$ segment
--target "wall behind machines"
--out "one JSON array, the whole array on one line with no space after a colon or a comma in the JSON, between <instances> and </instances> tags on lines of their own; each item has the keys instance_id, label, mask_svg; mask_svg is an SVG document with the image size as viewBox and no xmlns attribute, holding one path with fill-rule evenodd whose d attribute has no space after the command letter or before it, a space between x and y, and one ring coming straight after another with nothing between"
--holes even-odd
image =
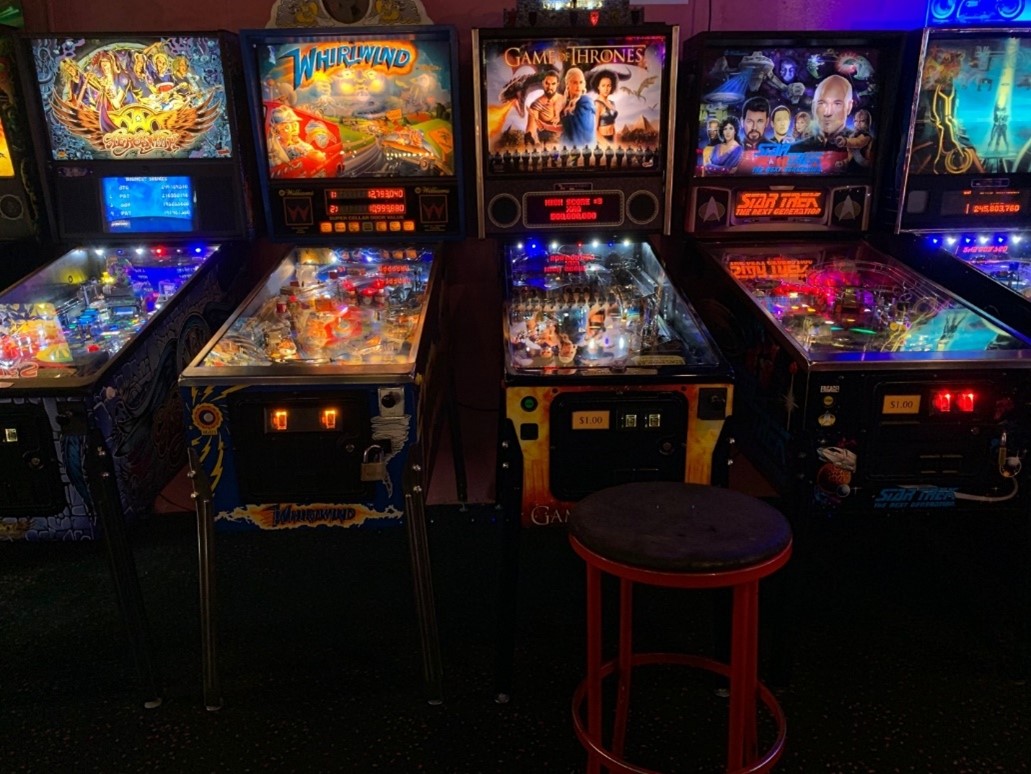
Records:
<instances>
[{"instance_id":1,"label":"wall behind machines","mask_svg":"<svg viewBox=\"0 0 1031 774\"><path fill-rule=\"evenodd\" d=\"M710 0L681 2L640 0L631 4L644 7L647 21L681 25L681 40L709 28L716 30L783 30L910 29L922 26L925 18L926 0L870 0L862 4L849 0ZM32 0L23 4L28 31L127 31L192 30L222 28L232 31L247 27L264 27L269 17L272 0L177 0L173 2L126 4L108 0L85 3L80 0ZM469 57L467 32L473 27L501 26L503 8L515 6L515 0L423 0L426 11L436 24L452 24L458 28L463 45L463 58Z\"/></svg>"}]
</instances>

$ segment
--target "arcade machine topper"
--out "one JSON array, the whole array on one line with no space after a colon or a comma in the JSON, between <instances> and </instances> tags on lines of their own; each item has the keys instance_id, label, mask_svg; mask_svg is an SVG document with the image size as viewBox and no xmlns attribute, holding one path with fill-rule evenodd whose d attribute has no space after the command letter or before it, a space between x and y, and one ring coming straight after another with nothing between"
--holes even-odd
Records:
<instances>
[{"instance_id":1,"label":"arcade machine topper","mask_svg":"<svg viewBox=\"0 0 1031 774\"><path fill-rule=\"evenodd\" d=\"M21 87L17 76L16 41L13 33L0 31L0 289L19 279L46 260L46 254L43 243L48 233L39 175L31 139Z\"/></svg>"},{"instance_id":2,"label":"arcade machine topper","mask_svg":"<svg viewBox=\"0 0 1031 774\"><path fill-rule=\"evenodd\" d=\"M927 27L963 27L992 26L1001 27L1025 26L1031 22L1031 7L1023 0L928 0L926 22Z\"/></svg>"},{"instance_id":3,"label":"arcade machine topper","mask_svg":"<svg viewBox=\"0 0 1031 774\"><path fill-rule=\"evenodd\" d=\"M505 11L506 26L520 28L539 27L544 28L569 26L574 27L616 27L622 25L639 25L643 20L643 8L630 6L628 0L516 0L515 7Z\"/></svg>"},{"instance_id":4,"label":"arcade machine topper","mask_svg":"<svg viewBox=\"0 0 1031 774\"><path fill-rule=\"evenodd\" d=\"M451 28L427 26L374 29L255 30L242 34L253 125L261 155L260 178L272 237L300 243L272 270L184 372L179 384L188 407L188 436L195 481L210 489L209 516L223 530L290 529L300 527L374 528L405 523L411 543L430 698L439 698L440 678L423 510L446 378L434 378L440 349L435 339L443 267L437 258L441 241L463 235L455 35ZM204 691L209 705L218 704L217 688L208 682Z\"/></svg>"},{"instance_id":5,"label":"arcade machine topper","mask_svg":"<svg viewBox=\"0 0 1031 774\"><path fill-rule=\"evenodd\" d=\"M695 79L686 174L691 176L686 227L696 236L690 247L700 275L698 309L736 369L738 436L754 462L783 496L794 498L794 513L947 511L967 507L988 511L1019 507L1028 500L1018 485L1031 379L1031 341L861 240L884 162L881 142L891 136L889 115L902 37L892 34L801 33L778 36L727 33L699 36L688 45Z\"/></svg>"},{"instance_id":6,"label":"arcade machine topper","mask_svg":"<svg viewBox=\"0 0 1031 774\"><path fill-rule=\"evenodd\" d=\"M0 409L5 436L1 447L6 470L19 473L4 478L0 510L8 539L63 540L94 537L96 515L83 466L87 436L98 434L114 468L121 508L128 520L148 512L156 496L185 462L180 400L174 388L176 376L223 320L242 250L218 242L246 237L249 227L241 153L234 120L231 40L223 34L25 37L22 68L58 236L66 243L82 243L0 294L0 362L4 386Z\"/></svg>"},{"instance_id":7,"label":"arcade machine topper","mask_svg":"<svg viewBox=\"0 0 1031 774\"><path fill-rule=\"evenodd\" d=\"M728 368L689 306L673 288L656 253L642 235L668 232L672 146L670 140L676 77L677 27L639 24L631 34L623 30L474 30L480 234L501 237L505 276L504 305L503 458L517 455L522 475L505 475L498 489L514 491L525 526L564 522L573 503L601 487L634 480L711 481L717 447L732 398Z\"/></svg>"},{"instance_id":8,"label":"arcade machine topper","mask_svg":"<svg viewBox=\"0 0 1031 774\"><path fill-rule=\"evenodd\" d=\"M957 291L1026 334L1031 334L1031 29L925 29L921 38L912 111L902 143L902 161L895 231L918 235L909 253L920 270Z\"/></svg>"}]
</instances>

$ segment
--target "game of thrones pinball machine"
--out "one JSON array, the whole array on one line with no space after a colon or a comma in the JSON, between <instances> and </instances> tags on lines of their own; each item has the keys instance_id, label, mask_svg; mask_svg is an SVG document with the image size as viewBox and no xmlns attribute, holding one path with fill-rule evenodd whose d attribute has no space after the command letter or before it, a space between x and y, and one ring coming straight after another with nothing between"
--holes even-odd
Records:
<instances>
[{"instance_id":1,"label":"game of thrones pinball machine","mask_svg":"<svg viewBox=\"0 0 1031 774\"><path fill-rule=\"evenodd\" d=\"M503 368L497 490L503 513L502 581L499 587L496 693L505 702L511 691L519 528L564 524L573 504L591 492L622 482L666 480L708 484L725 481L725 425L734 399L730 370L694 311L670 280L663 263L662 236L669 233L678 40L678 28L629 22L619 29L576 24L574 29L477 29L473 32L479 234L497 239L502 266Z\"/></svg>"},{"instance_id":2,"label":"game of thrones pinball machine","mask_svg":"<svg viewBox=\"0 0 1031 774\"><path fill-rule=\"evenodd\" d=\"M675 480L709 484L732 393L728 368L690 307L672 285L649 236L661 236L669 227L670 124L674 110L676 27L640 26L631 33L600 29L581 31L475 30L480 232L498 238L504 266L504 422L514 436L506 441L520 457L521 520L528 526L564 522L572 503L603 486L634 480Z\"/></svg>"}]
</instances>

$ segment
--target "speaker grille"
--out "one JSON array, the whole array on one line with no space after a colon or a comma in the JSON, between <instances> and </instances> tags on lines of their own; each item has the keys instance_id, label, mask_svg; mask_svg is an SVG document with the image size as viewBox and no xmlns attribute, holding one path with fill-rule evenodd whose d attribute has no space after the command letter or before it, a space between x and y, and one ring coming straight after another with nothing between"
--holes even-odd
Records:
<instances>
[{"instance_id":1,"label":"speaker grille","mask_svg":"<svg viewBox=\"0 0 1031 774\"><path fill-rule=\"evenodd\" d=\"M493 225L500 228L509 228L517 224L521 215L521 207L518 199L509 194L499 194L492 199L488 206L488 215Z\"/></svg>"},{"instance_id":2,"label":"speaker grille","mask_svg":"<svg viewBox=\"0 0 1031 774\"><path fill-rule=\"evenodd\" d=\"M627 218L632 222L639 225L644 225L649 223L657 217L659 209L659 203L657 197L649 191L638 191L628 196L626 211Z\"/></svg>"}]
</instances>

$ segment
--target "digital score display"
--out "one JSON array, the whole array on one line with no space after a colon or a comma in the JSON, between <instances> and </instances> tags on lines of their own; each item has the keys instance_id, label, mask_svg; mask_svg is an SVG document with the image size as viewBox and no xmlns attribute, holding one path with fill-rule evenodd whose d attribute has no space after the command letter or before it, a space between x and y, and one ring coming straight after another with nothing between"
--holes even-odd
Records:
<instances>
[{"instance_id":1,"label":"digital score display","mask_svg":"<svg viewBox=\"0 0 1031 774\"><path fill-rule=\"evenodd\" d=\"M192 232L194 228L194 199L191 179L186 176L144 176L124 177L105 177L101 180L104 209L104 223L106 232L132 234L141 233Z\"/></svg>"},{"instance_id":2,"label":"digital score display","mask_svg":"<svg viewBox=\"0 0 1031 774\"><path fill-rule=\"evenodd\" d=\"M325 192L327 215L332 218L357 215L380 216L404 216L407 212L406 189L399 188L372 188L330 189Z\"/></svg>"},{"instance_id":3,"label":"digital score display","mask_svg":"<svg viewBox=\"0 0 1031 774\"><path fill-rule=\"evenodd\" d=\"M947 191L942 194L941 216L968 216L975 217L1012 216L1027 212L1028 200L1028 191L1012 190L983 190L966 189L957 191Z\"/></svg>"},{"instance_id":4,"label":"digital score display","mask_svg":"<svg viewBox=\"0 0 1031 774\"><path fill-rule=\"evenodd\" d=\"M791 220L802 218L812 218L823 219L826 208L826 191L759 191L737 190L734 197L733 212L735 219Z\"/></svg>"},{"instance_id":5,"label":"digital score display","mask_svg":"<svg viewBox=\"0 0 1031 774\"><path fill-rule=\"evenodd\" d=\"M624 198L622 191L563 191L561 192L534 192L525 194L523 203L524 225L528 227L597 226L621 226L624 219Z\"/></svg>"}]
</instances>

